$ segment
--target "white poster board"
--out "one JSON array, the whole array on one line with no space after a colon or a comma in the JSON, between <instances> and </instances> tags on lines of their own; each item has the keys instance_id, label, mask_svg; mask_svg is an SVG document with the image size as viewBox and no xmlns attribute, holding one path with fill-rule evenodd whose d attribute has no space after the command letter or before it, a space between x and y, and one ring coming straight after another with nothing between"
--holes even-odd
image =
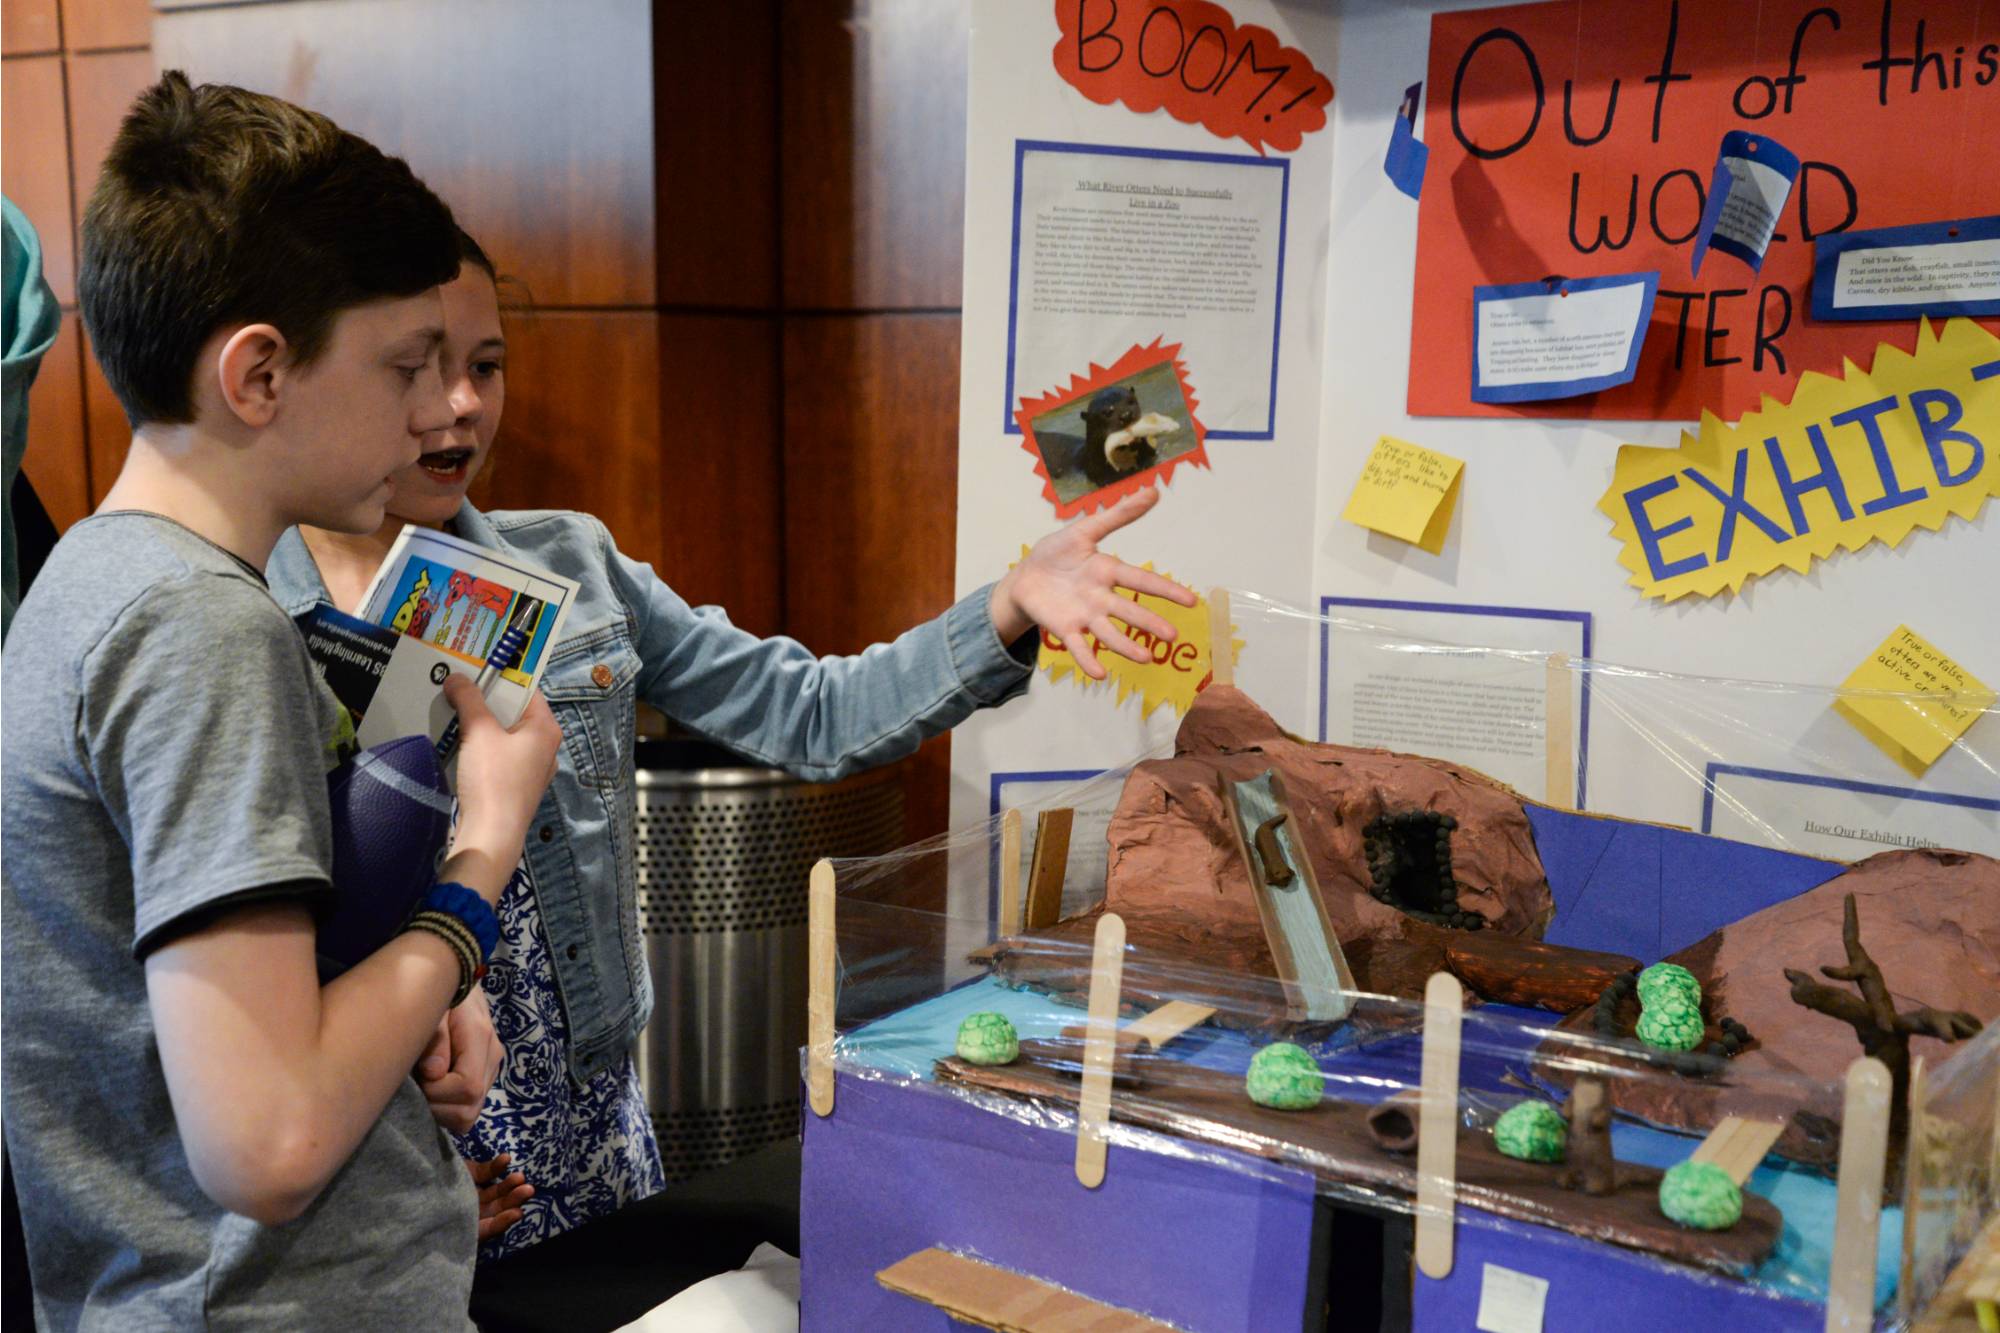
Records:
<instances>
[{"instance_id":1,"label":"white poster board","mask_svg":"<svg viewBox=\"0 0 2000 1333\"><path fill-rule=\"evenodd\" d=\"M2000 521L1991 505L1981 519L1831 557L1803 576L1780 570L1734 595L1658 603L1629 588L1608 523L1598 509L1620 443L1673 446L1688 423L1412 418L1406 410L1418 206L1384 175L1384 156L1406 88L1426 73L1432 13L1482 7L1478 0L1336 0L1323 4L1227 0L1237 23L1269 26L1334 77L1330 124L1290 155L1270 440L1210 440L1211 469L1177 471L1155 513L1112 545L1201 589L1220 583L1314 612L1350 613L1355 599L1393 605L1412 637L1562 652L1685 675L1837 686L1899 622L1930 636L1989 684L2000 679L2000 617L1968 613L1967 578L2000 575ZM1770 699L1688 680L1661 685L1593 678L1589 700L1573 695L1587 808L1731 834L1791 828L1782 845L1857 858L1875 845L1805 833L1807 822L1963 843L1992 822L1984 802L2000 798L1991 717L1916 780L1810 693ZM1058 199L1063 177L1017 173L1023 141L1190 154L1244 152L1196 125L1087 101L1055 75L1053 5L975 0L970 96L957 586L964 592L993 576L1054 519L1000 410L1010 392L1041 392L1053 363L1016 318L1015 202ZM986 819L996 776L1113 766L1169 746L1177 718L1038 678L1028 701L966 723L953 743L953 827ZM1385 433L1465 459L1456 514L1439 555L1338 519L1371 448ZM1354 738L1356 682L1328 669L1318 628L1270 633L1268 620L1248 635L1236 679L1296 735ZM1867 824L1849 789L1746 781L1735 770L1801 770L1950 799L1898 798L1889 823ZM1547 784L1521 754L1487 757L1531 796ZM1264 344L1244 333L1227 379L1249 385ZM1225 402L1232 424L1255 420L1254 403L1242 395ZM1210 366L1194 365L1201 338L1188 333L1190 376L1198 390ZM1497 612L1476 623L1442 605Z\"/></svg>"},{"instance_id":2,"label":"white poster board","mask_svg":"<svg viewBox=\"0 0 2000 1333\"><path fill-rule=\"evenodd\" d=\"M1091 102L1058 75L1050 55L1060 36L1055 5L1038 0L974 0L970 54L957 580L961 595L999 575L1027 543L1060 525L1012 415L1021 398L1043 394L1155 337L1178 343L1207 435L1208 468L1181 467L1168 479L1154 513L1107 543L1120 558L1156 567L1200 589L1219 584L1260 590L1300 606L1311 599L1309 545L1314 528L1332 144L1330 127L1306 135L1297 151L1256 150L1169 115ZM1143 717L1141 699L1037 676L1027 700L972 718L953 734L952 827L961 830L988 819L996 790L1029 804L1052 787L1038 775L1101 770L1167 750L1179 719L1169 706ZM1314 676L1308 635L1292 650L1245 655L1237 679L1293 730L1313 729ZM1330 74L1335 58L1332 17L1324 4L1232 0L1236 22L1264 26ZM953 914L983 916L991 885L953 884ZM1081 822L1071 857L1102 856L1102 821Z\"/></svg>"}]
</instances>

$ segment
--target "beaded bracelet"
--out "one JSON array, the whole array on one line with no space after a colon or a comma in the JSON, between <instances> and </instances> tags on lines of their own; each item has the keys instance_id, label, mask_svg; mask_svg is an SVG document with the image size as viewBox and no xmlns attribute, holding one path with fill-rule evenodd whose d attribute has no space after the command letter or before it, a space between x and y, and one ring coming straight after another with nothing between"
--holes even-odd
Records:
<instances>
[{"instance_id":1,"label":"beaded bracelet","mask_svg":"<svg viewBox=\"0 0 2000 1333\"><path fill-rule=\"evenodd\" d=\"M459 964L459 984L450 1003L454 1008L466 999L485 973L485 965L478 961L477 945L469 929L457 918L445 913L426 910L415 914L406 925L406 930L420 930L440 938L451 948Z\"/></svg>"}]
</instances>

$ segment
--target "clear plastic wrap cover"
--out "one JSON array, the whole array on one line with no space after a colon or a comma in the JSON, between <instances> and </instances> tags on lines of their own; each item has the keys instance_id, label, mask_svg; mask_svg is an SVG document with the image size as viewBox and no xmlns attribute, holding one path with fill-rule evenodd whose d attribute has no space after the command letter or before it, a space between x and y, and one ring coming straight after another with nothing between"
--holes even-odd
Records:
<instances>
[{"instance_id":1,"label":"clear plastic wrap cover","mask_svg":"<svg viewBox=\"0 0 2000 1333\"><path fill-rule=\"evenodd\" d=\"M1298 662L1299 678L1319 685L1303 709L1260 698L1286 728L1303 737L1459 761L1513 786L1525 796L1588 810L1686 827L1775 848L1852 860L1893 847L1938 846L2000 856L2000 707L1991 690L1907 692L1690 674L1588 657L1571 648L1556 668L1568 683L1573 747L1562 792L1549 789L1547 754L1549 651L1433 638L1368 617L1399 614L1362 608L1321 614L1238 590L1230 600L1245 663L1255 656ZM1905 769L1848 719L1847 709L1868 717L1894 716L1937 755L1919 776ZM1576 640L1535 616L1460 616L1408 613L1411 623L1493 627L1523 641Z\"/></svg>"},{"instance_id":2,"label":"clear plastic wrap cover","mask_svg":"<svg viewBox=\"0 0 2000 1333\"><path fill-rule=\"evenodd\" d=\"M2000 728L1991 699L1949 695L1954 733L1923 780L1902 773L1833 706L1855 696L1933 718L1941 698L1678 675L1516 648L1425 642L1377 624L1309 613L1237 592L1233 609L1245 655L1270 653L1368 686L1345 718L1421 732L1420 712L1433 716L1428 750L1384 734L1332 735L1477 768L1512 766L1509 799L1569 807L1581 790L1587 811L1719 832L1738 842L1825 856L1829 845L1764 790L1751 799L1737 777L1776 773L1805 792L1835 790L1927 815L1936 804L1972 851L2000 852ZM1544 1012L1470 1003L1462 1017L1457 1212L1462 1225L1524 1220L1619 1245L1698 1281L1751 1282L1778 1295L1823 1301L1834 1217L1829 1111L1838 1116L1840 1081L1742 1069L1719 1055L1691 1062ZM846 1077L895 1082L920 1095L960 1098L1028 1127L1074 1134L1091 959L1090 923L1105 907L1108 847L1102 832L1140 764L1172 754L1164 745L1043 802L1076 813L1056 932L1005 930L1000 923L1002 826L997 818L877 859L837 862L837 1070ZM1229 1171L1269 1172L1272 1163L1313 1173L1321 1194L1352 1205L1415 1212L1414 1109L1426 1010L1418 999L1347 993L1341 1021L1305 1020L1336 993L1210 963L1200 910L1191 910L1176 948L1130 943L1123 954L1122 1013L1128 1020L1173 1000L1214 1008L1214 1016L1162 1046L1121 1044L1111 1093L1111 1144ZM1877 1295L1886 1304L1902 1267L1912 1297L1932 1290L1991 1205L1995 1041L1992 1032L1934 1073L1922 1178L1934 1182L1907 1257L1896 1199L1883 1209ZM1728 1116L1775 1121L1820 1140L1820 1153L1767 1158L1742 1184L1743 1218L1725 1231L1677 1227L1659 1213L1657 1180ZM1494 1121L1525 1100L1562 1111L1578 1078L1601 1081L1615 1107L1608 1132L1620 1182L1608 1195L1562 1187L1565 1165L1524 1162L1495 1150ZM1311 1110L1270 1110L1246 1095L1246 1072L1255 1053L1276 1040L1301 1046L1323 1076L1322 1100ZM974 1012L1006 1015L1021 1045L1012 1064L974 1065L954 1055L959 1024ZM1566 687L1578 737L1558 792L1547 749L1552 703ZM1934 840L1856 821L1847 859ZM1321 735L1334 710L1323 690L1318 719L1273 712L1293 740ZM1025 896L1039 809L1024 809L1017 872ZM1422 681L1423 709L1381 712L1383 692ZM1621 1109L1666 1098L1678 1108L1672 1126L1644 1122ZM1947 788L1971 801L1925 803L1908 792Z\"/></svg>"},{"instance_id":3,"label":"clear plastic wrap cover","mask_svg":"<svg viewBox=\"0 0 2000 1333\"><path fill-rule=\"evenodd\" d=\"M1108 1138L1113 1147L1157 1154L1234 1172L1263 1173L1273 1163L1312 1172L1318 1192L1339 1202L1408 1214L1417 1212L1415 1143L1424 1013L1422 1002L1353 994L1349 1016L1339 1023L1296 1023L1284 1016L1308 997L1273 980L1221 973L1128 946L1123 959L1123 1017L1136 1017L1170 998L1218 1009L1215 1018L1163 1046L1122 1049L1115 1062ZM1510 1107L1530 1099L1560 1110L1580 1074L1627 1086L1680 1079L1666 1063L1632 1044L1555 1031L1555 1014L1540 1023L1473 1007L1462 1018L1457 1213L1461 1224L1490 1225L1502 1218L1543 1224L1675 1263L1685 1276L1732 1282L1753 1278L1784 1295L1820 1300L1831 1246L1832 1182L1802 1168L1767 1162L1744 1186L1744 1219L1726 1232L1699 1232L1674 1226L1657 1209L1660 1171L1686 1158L1724 1114L1786 1121L1803 1107L1838 1100L1838 1089L1794 1077L1711 1075L1713 1121L1673 1135L1618 1121L1609 1132L1623 1185L1613 1199L1594 1198L1556 1183L1563 1167L1511 1160L1494 1150L1492 1124ZM838 915L841 991L834 1067L844 1076L898 1083L920 1095L953 1096L1031 1128L1075 1134L1090 958L1089 946L1030 938L1013 947L1034 956L1038 976L1073 975L1073 990L1012 988L989 974L940 990L935 947L959 933L942 917L842 895ZM1309 1111L1280 1111L1256 1105L1246 1093L1246 1070L1255 1052L1280 1039L1301 1046L1323 1073L1322 1100ZM959 1023L981 1011L1005 1014L1018 1034L1021 1055L1009 1065L976 1067L953 1055ZM1786 1205L1813 1195L1810 1216L1792 1222Z\"/></svg>"},{"instance_id":4,"label":"clear plastic wrap cover","mask_svg":"<svg viewBox=\"0 0 2000 1333\"><path fill-rule=\"evenodd\" d=\"M1969 1318L1967 1291L1973 1284L1974 1270L1992 1270L1987 1283L2000 1283L2000 1025L1992 1025L1933 1075L1925 1076L1915 1102L1905 1200L1909 1215L1898 1305L1903 1327L1948 1328Z\"/></svg>"}]
</instances>

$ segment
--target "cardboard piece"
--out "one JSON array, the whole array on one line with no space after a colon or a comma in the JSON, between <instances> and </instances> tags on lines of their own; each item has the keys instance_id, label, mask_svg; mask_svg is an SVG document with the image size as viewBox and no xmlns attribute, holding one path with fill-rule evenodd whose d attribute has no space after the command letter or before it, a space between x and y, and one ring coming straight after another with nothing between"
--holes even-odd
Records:
<instances>
[{"instance_id":1,"label":"cardboard piece","mask_svg":"<svg viewBox=\"0 0 2000 1333\"><path fill-rule=\"evenodd\" d=\"M1704 410L1698 434L1683 433L1678 448L1621 445L1611 485L1596 506L1610 521L1631 586L1666 601L1740 589L1748 580L1786 567L1800 573L1841 549L1857 550L1877 540L1893 548L1917 529L1934 531L1953 516L1971 521L2000 487L2000 350L2000 339L1972 320L1955 318L1941 328L1921 322L1913 352L1882 342L1866 371L1849 361L1840 379L1809 371L1798 379L1785 403L1771 397L1730 425Z\"/></svg>"},{"instance_id":2,"label":"cardboard piece","mask_svg":"<svg viewBox=\"0 0 2000 1333\"><path fill-rule=\"evenodd\" d=\"M1073 1175L1074 1135L999 1116L924 1084L900 1084L840 1075L837 1117L806 1119L801 1193L802 1327L810 1329L933 1330L941 1316L879 1286L874 1275L915 1251L940 1245L1110 1304L1190 1329L1277 1329L1300 1325L1311 1261L1314 1184L1310 1173L1219 1148L1205 1163L1145 1152L1125 1154L1099 1190L1078 1190Z\"/></svg>"},{"instance_id":3,"label":"cardboard piece","mask_svg":"<svg viewBox=\"0 0 2000 1333\"><path fill-rule=\"evenodd\" d=\"M1417 546L1433 556L1441 553L1458 498L1463 461L1387 435L1379 439L1364 467L1341 518Z\"/></svg>"},{"instance_id":4,"label":"cardboard piece","mask_svg":"<svg viewBox=\"0 0 2000 1333\"><path fill-rule=\"evenodd\" d=\"M1094 1333L1172 1333L1171 1326L1127 1310L1123 1310L978 1260L934 1247L917 1252L876 1274L882 1286L939 1308L954 1319L1003 1333L1042 1333L1055 1329L1088 1328Z\"/></svg>"},{"instance_id":5,"label":"cardboard piece","mask_svg":"<svg viewBox=\"0 0 2000 1333\"><path fill-rule=\"evenodd\" d=\"M1649 964L1693 944L1713 930L1815 888L1849 869L1842 863L1658 826L1590 817L1531 804L1525 809L1555 904L1555 914L1544 936L1547 942L1631 956Z\"/></svg>"},{"instance_id":6,"label":"cardboard piece","mask_svg":"<svg viewBox=\"0 0 2000 1333\"><path fill-rule=\"evenodd\" d=\"M1025 925L1029 929L1041 929L1053 924L1061 915L1062 897L1074 810L1069 808L1056 808L1040 812L1030 871Z\"/></svg>"},{"instance_id":7,"label":"cardboard piece","mask_svg":"<svg viewBox=\"0 0 2000 1333\"><path fill-rule=\"evenodd\" d=\"M1010 808L1001 814L1000 880L998 932L1004 937L1022 930L1024 905L1022 885L1021 845L1023 830L1022 814L1018 809Z\"/></svg>"},{"instance_id":8,"label":"cardboard piece","mask_svg":"<svg viewBox=\"0 0 2000 1333\"><path fill-rule=\"evenodd\" d=\"M1906 625L1899 625L1842 684L1843 695L1837 696L1832 707L1903 768L1919 778L1995 701L1995 693L1966 669ZM1920 701L1907 697L1912 694L1938 696ZM1868 691L1896 692L1873 696Z\"/></svg>"}]
</instances>

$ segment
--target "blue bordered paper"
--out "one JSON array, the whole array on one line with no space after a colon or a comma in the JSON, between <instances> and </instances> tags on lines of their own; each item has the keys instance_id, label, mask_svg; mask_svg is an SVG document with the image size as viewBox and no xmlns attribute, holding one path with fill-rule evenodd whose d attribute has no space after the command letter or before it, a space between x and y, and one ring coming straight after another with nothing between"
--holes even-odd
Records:
<instances>
[{"instance_id":1,"label":"blue bordered paper","mask_svg":"<svg viewBox=\"0 0 2000 1333\"><path fill-rule=\"evenodd\" d=\"M1472 371L1471 399L1476 402L1508 403L1572 397L1627 383L1634 379L1658 289L1660 273L1656 271L1580 278L1551 278L1533 282L1474 287L1473 308ZM1524 313L1533 313L1539 303L1565 300L1579 293L1601 292L1624 287L1642 288L1626 343L1623 365L1569 379L1557 378L1501 385L1486 385L1480 357L1480 323L1500 305L1519 302Z\"/></svg>"},{"instance_id":2,"label":"blue bordered paper","mask_svg":"<svg viewBox=\"0 0 2000 1333\"><path fill-rule=\"evenodd\" d=\"M1738 257L1754 271L1759 271L1780 215L1800 171L1800 161L1794 154L1767 136L1732 130L1723 139L1691 256L1691 270L1697 277L1705 254L1711 248Z\"/></svg>"},{"instance_id":3,"label":"blue bordered paper","mask_svg":"<svg viewBox=\"0 0 2000 1333\"><path fill-rule=\"evenodd\" d=\"M1993 296L1967 299L1926 299L1897 303L1851 303L1837 306L1835 298L1843 255L1856 256L1868 251L1901 250L1936 247L1948 253L1936 257L1947 258L1950 247L1967 246L1969 254L2000 251L2000 215L1846 232L1816 238L1811 310L1814 319L1824 321L1903 320L1925 316L2000 316L2000 283L1990 279L1979 286L1997 293ZM1992 261L2000 266L2000 253Z\"/></svg>"},{"instance_id":4,"label":"blue bordered paper","mask_svg":"<svg viewBox=\"0 0 2000 1333\"><path fill-rule=\"evenodd\" d=\"M1386 174L1399 191L1413 199L1420 197L1428 160L1428 146L1415 138L1416 121L1423 85L1420 81L1406 89L1402 102L1394 121L1384 164Z\"/></svg>"},{"instance_id":5,"label":"blue bordered paper","mask_svg":"<svg viewBox=\"0 0 2000 1333\"><path fill-rule=\"evenodd\" d=\"M1015 142L1014 176L1009 268L1008 313L1002 433L1013 438L1022 434L1014 415L1021 397L1043 392L1052 385L1016 385L1016 358L1019 330L1024 167L1030 153L1066 154L1187 162L1278 172L1279 194L1275 264L1271 278L1272 329L1269 376L1262 395L1263 420L1253 425L1207 428L1206 440L1270 440L1275 437L1276 395L1281 338L1289 200L1290 162L1286 157L1182 151L1126 146L1021 139ZM1162 320L1157 335L1185 344L1189 320ZM1071 373L1083 373L1089 353L1080 352Z\"/></svg>"}]
</instances>

